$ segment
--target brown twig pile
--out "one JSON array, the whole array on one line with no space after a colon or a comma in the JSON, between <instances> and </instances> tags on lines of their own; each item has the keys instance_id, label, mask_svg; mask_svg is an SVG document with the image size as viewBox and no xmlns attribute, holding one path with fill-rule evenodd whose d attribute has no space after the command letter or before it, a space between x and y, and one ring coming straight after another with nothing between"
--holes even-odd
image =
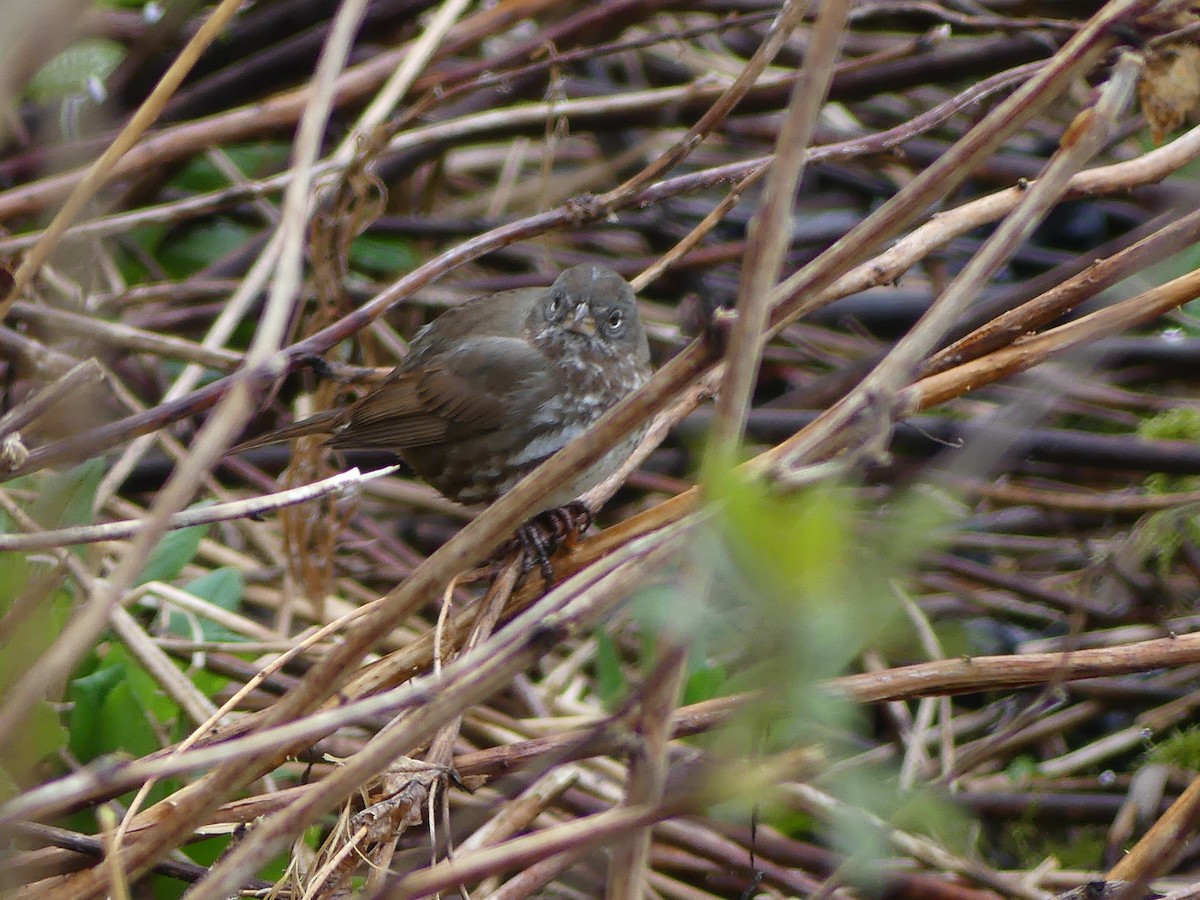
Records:
<instances>
[{"instance_id":1,"label":"brown twig pile","mask_svg":"<svg viewBox=\"0 0 1200 900\"><path fill-rule=\"evenodd\" d=\"M1200 790L1185 760L1144 752L1189 724L1199 703L1200 629L1191 608L1200 574L1191 509L1200 500L1195 321L1180 308L1200 295L1199 130L1185 125L1200 97L1196 11L1175 0L1112 0L1106 4L621 0L562 7L539 0L166 3L162 19L74 0L16 14L0 88L13 97L0 173L0 256L10 261L0 306L0 478L0 634L3 887L30 899L150 895L337 897L1042 897L1105 877L1111 896L1145 897L1148 883L1192 897ZM605 261L635 283L659 368L652 381L484 512L461 509L377 458L336 459L314 443L224 456L238 438L346 400L354 389L308 372L317 356L346 379L394 364L414 331L443 308L480 292L536 284L583 260ZM588 495L604 527L554 559L555 583L484 563L570 474L648 422L653 427L626 471ZM42 64L82 34L122 46L103 105L36 102L22 90ZM144 707L153 749L131 743L112 686L120 676ZM947 829L905 818L906 801L934 803ZM62 611L40 638L22 639L49 608Z\"/></svg>"}]
</instances>

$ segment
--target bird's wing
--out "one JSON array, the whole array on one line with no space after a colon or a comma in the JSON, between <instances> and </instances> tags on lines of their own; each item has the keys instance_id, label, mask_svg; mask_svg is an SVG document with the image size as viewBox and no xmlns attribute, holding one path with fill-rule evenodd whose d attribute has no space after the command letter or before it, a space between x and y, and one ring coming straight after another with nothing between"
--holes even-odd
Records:
<instances>
[{"instance_id":1,"label":"bird's wing","mask_svg":"<svg viewBox=\"0 0 1200 900\"><path fill-rule=\"evenodd\" d=\"M375 391L362 399L354 409L345 428L328 441L332 446L355 449L381 448L396 451L482 436L512 420L512 410L517 399L536 402L535 392L554 389L556 382L549 374L546 358L526 341L507 337L484 337L465 341L454 349L428 357L409 370L397 372Z\"/></svg>"}]
</instances>

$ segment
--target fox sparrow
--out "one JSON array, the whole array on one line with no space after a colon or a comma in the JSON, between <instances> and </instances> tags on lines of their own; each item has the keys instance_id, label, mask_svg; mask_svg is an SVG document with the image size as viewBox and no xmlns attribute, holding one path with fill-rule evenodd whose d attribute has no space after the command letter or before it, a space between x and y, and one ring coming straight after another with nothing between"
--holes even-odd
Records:
<instances>
[{"instance_id":1,"label":"fox sparrow","mask_svg":"<svg viewBox=\"0 0 1200 900\"><path fill-rule=\"evenodd\" d=\"M442 314L414 337L405 360L375 389L347 407L319 414L241 445L243 449L310 434L330 433L328 446L347 449L381 449L396 453L421 477L449 498L467 503L490 502L511 489L526 474L597 420L603 413L647 380L650 370L648 346L631 286L617 273L603 266L584 264L563 271L550 287L511 290L475 298ZM547 509L568 503L615 471L641 439L637 433L625 439L545 501Z\"/></svg>"}]
</instances>

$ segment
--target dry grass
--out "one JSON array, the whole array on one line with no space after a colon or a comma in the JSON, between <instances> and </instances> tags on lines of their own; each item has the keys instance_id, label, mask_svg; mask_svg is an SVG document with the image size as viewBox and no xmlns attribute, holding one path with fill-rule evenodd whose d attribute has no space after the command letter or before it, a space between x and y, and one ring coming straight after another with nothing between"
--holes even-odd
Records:
<instances>
[{"instance_id":1,"label":"dry grass","mask_svg":"<svg viewBox=\"0 0 1200 900\"><path fill-rule=\"evenodd\" d=\"M1095 11L997 3L691 3L397 2L169 4L157 25L133 9L60 1L12 24L0 77L11 110L0 169L0 253L10 261L0 312L5 411L0 421L0 825L7 838L2 886L16 897L189 896L754 897L1042 897L1104 876L1192 895L1199 758L1192 747L1200 632L1192 607L1198 581L1196 324L1184 305L1200 296L1200 131L1184 124L1193 105L1195 17L1183 3L1114 0ZM594 258L617 268L637 286L659 369L652 382L486 511L463 510L376 458L335 459L313 444L224 457L240 436L345 399L353 388L309 373L314 356L349 376L392 365L422 322L474 292L549 282L559 268ZM557 485L617 437L654 423L630 469L589 496L605 526L556 559L553 588L508 566L480 568ZM105 104L52 98L29 80L62 46L101 35L120 51Z\"/></svg>"}]
</instances>

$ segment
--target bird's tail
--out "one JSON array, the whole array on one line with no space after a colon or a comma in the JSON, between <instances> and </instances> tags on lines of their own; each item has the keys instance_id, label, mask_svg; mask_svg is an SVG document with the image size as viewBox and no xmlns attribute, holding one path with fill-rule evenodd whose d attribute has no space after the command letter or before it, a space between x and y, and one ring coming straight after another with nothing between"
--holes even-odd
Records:
<instances>
[{"instance_id":1,"label":"bird's tail","mask_svg":"<svg viewBox=\"0 0 1200 900\"><path fill-rule=\"evenodd\" d=\"M274 430L236 445L228 452L232 454L304 436L324 434L332 434L342 422L344 410L334 409L313 415L290 425Z\"/></svg>"}]
</instances>

